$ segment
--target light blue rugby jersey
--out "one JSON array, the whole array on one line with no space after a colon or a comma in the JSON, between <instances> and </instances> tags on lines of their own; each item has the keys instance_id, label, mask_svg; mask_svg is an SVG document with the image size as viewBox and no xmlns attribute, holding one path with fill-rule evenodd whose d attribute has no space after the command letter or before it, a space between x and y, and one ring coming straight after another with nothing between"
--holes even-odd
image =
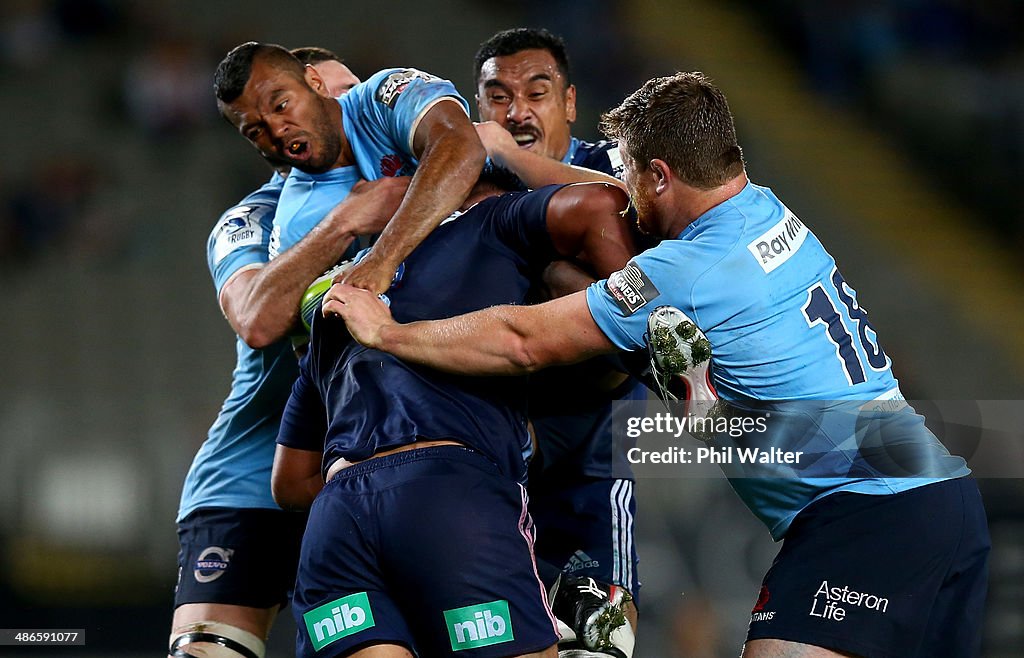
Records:
<instances>
[{"instance_id":1,"label":"light blue rugby jersey","mask_svg":"<svg viewBox=\"0 0 1024 658\"><path fill-rule=\"evenodd\" d=\"M273 232L270 242L269 250L271 260L298 242L325 217L327 213L350 193L352 188L360 179L359 170L353 166L333 169L321 174L309 174L293 169L282 192L278 209L273 221ZM346 253L345 257L351 257L351 253Z\"/></svg>"},{"instance_id":2,"label":"light blue rugby jersey","mask_svg":"<svg viewBox=\"0 0 1024 658\"><path fill-rule=\"evenodd\" d=\"M337 99L341 107L345 134L355 156L356 164L315 175L293 169L285 185L275 220L275 237L270 251L275 255L293 245L321 220L328 211L344 199L359 179L374 180L387 176L412 175L419 163L413 152L413 139L420 120L437 103L447 99L455 99L468 114L468 104L459 94L452 83L415 69L395 68L381 70Z\"/></svg>"},{"instance_id":3,"label":"light blue rugby jersey","mask_svg":"<svg viewBox=\"0 0 1024 658\"><path fill-rule=\"evenodd\" d=\"M599 327L616 346L625 350L646 349L645 336L649 312L662 305L676 306L694 320L712 343L712 380L720 397L740 406L772 411L768 432L739 439L717 438L718 445L774 447L807 454L798 471L790 466L724 467L734 489L779 540L797 513L814 500L837 490L886 495L970 472L962 458L951 456L903 401L888 358L855 294L839 273L834 260L810 230L766 188L748 183L738 195L715 207L687 226L675 240L667 240L634 258L625 268L586 290L589 309ZM887 477L904 471L864 462L864 420L859 411L868 402L870 407L900 408L884 419L886 439L898 435L897 445L913 445L928 462L927 469L911 471L929 477Z\"/></svg>"},{"instance_id":4,"label":"light blue rugby jersey","mask_svg":"<svg viewBox=\"0 0 1024 658\"><path fill-rule=\"evenodd\" d=\"M292 384L298 374L297 363L289 341L282 340L262 350L255 350L236 337L237 363L232 375L231 390L186 476L178 513L178 522L196 509L216 507L277 509L270 487L270 476L280 418ZM236 273L246 268L263 266L269 259L268 250L274 212L285 180L276 173L270 181L223 214L210 234L207 245L208 263L218 297L224 284Z\"/></svg>"},{"instance_id":5,"label":"light blue rugby jersey","mask_svg":"<svg viewBox=\"0 0 1024 658\"><path fill-rule=\"evenodd\" d=\"M450 82L413 69L390 69L379 72L338 99L343 112L346 135L356 156L357 165L313 176L294 169L285 181L278 175L223 214L210 236L207 247L209 265L218 295L225 282L242 268L264 265L270 258L272 233L275 253L281 253L301 239L335 205L341 201L357 180L411 174L418 163L412 153L412 139L421 117L442 98L454 97L468 113L468 105ZM263 350L254 350L238 338L236 342L237 361L230 393L186 477L178 514L179 521L197 508L213 507L278 509L270 491L270 476L281 414L299 370L290 341L285 339Z\"/></svg>"}]
</instances>

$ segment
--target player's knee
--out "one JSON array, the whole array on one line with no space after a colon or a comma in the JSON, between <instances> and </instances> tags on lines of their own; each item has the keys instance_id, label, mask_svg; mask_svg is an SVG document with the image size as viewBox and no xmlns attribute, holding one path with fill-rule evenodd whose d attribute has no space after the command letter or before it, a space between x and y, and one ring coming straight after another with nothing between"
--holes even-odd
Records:
<instances>
[{"instance_id":1,"label":"player's knee","mask_svg":"<svg viewBox=\"0 0 1024 658\"><path fill-rule=\"evenodd\" d=\"M857 654L834 651L825 648L797 642L774 639L758 639L748 641L744 646L741 658L856 658Z\"/></svg>"},{"instance_id":2,"label":"player's knee","mask_svg":"<svg viewBox=\"0 0 1024 658\"><path fill-rule=\"evenodd\" d=\"M173 658L264 658L265 652L264 641L252 633L232 625L214 621L200 621L190 623L177 629L171 640L167 654Z\"/></svg>"}]
</instances>

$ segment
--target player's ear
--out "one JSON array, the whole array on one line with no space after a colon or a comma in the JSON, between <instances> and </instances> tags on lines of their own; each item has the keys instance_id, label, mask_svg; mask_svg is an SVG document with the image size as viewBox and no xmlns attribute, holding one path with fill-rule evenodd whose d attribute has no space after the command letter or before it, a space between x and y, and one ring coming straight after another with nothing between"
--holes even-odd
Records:
<instances>
[{"instance_id":1,"label":"player's ear","mask_svg":"<svg viewBox=\"0 0 1024 658\"><path fill-rule=\"evenodd\" d=\"M332 97L326 83L314 66L306 63L304 75L306 83L318 94L325 97Z\"/></svg>"},{"instance_id":2,"label":"player's ear","mask_svg":"<svg viewBox=\"0 0 1024 658\"><path fill-rule=\"evenodd\" d=\"M655 180L655 192L660 193L666 190L670 182L671 175L671 171L668 164L663 160L655 158L650 161L649 166Z\"/></svg>"},{"instance_id":3,"label":"player's ear","mask_svg":"<svg viewBox=\"0 0 1024 658\"><path fill-rule=\"evenodd\" d=\"M572 124L576 119L576 90L574 85L570 85L566 90L565 97L567 121Z\"/></svg>"}]
</instances>

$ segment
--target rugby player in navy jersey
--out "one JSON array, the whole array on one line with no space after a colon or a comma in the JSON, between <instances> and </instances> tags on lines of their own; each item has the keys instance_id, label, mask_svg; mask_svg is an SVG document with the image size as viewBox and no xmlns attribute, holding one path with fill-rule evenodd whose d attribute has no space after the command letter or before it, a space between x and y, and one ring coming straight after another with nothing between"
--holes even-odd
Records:
<instances>
[{"instance_id":1,"label":"rugby player in navy jersey","mask_svg":"<svg viewBox=\"0 0 1024 658\"><path fill-rule=\"evenodd\" d=\"M616 650L628 656L632 641L629 631L636 629L636 604L639 588L633 518L636 511L633 479L624 476L630 467L622 454L614 455L610 424L613 399L645 399L647 389L635 379L611 369L602 359L579 366L540 373L531 382L530 415L539 450L530 468L530 506L538 532L536 550L542 578L552 588L559 574L565 574L555 594L555 613L571 632L563 632L562 647L578 647L587 633L577 609L603 603L587 580L593 578L613 598L623 597L618 588L630 593L621 604L631 628L621 628L615 638ZM479 47L474 60L477 108L482 123L476 126L491 159L514 172L529 187L578 180L610 180L621 186L622 161L615 141L585 142L570 134L576 118L576 89L571 83L569 62L563 39L543 29L517 28L496 33Z\"/></svg>"},{"instance_id":2,"label":"rugby player in navy jersey","mask_svg":"<svg viewBox=\"0 0 1024 658\"><path fill-rule=\"evenodd\" d=\"M286 508L312 507L301 554L293 609L299 629L299 656L555 656L556 630L533 559L531 522L522 485L530 441L525 420L526 381L521 379L456 377L409 365L351 341L339 320L317 314L312 323L311 341L281 425L273 478L275 498ZM485 175L461 210L434 230L404 262L387 294L396 315L406 320L438 318L503 303L521 303L552 259L582 259L598 276L619 268L634 253L629 229L621 214L628 200L620 188L597 184L546 187L533 192L505 193Z\"/></svg>"},{"instance_id":3,"label":"rugby player in navy jersey","mask_svg":"<svg viewBox=\"0 0 1024 658\"><path fill-rule=\"evenodd\" d=\"M651 321L667 309L687 318L710 342L713 380L727 421L742 420L743 432L720 431L708 437L710 448L727 451L766 450L783 458L721 466L738 495L783 546L764 580L749 622L745 658L830 658L838 656L949 658L979 655L990 542L981 496L964 459L950 454L903 398L889 359L853 288L845 282L831 256L808 227L767 188L749 182L726 98L702 73L679 73L651 80L602 117L603 132L619 140L625 167L624 176L642 228L665 239L616 273L581 292L533 306L499 306L443 320L397 324L379 299L349 286L335 285L328 291L322 310L343 317L352 336L368 347L453 374L519 374L604 353L645 348Z\"/></svg>"},{"instance_id":4,"label":"rugby player in navy jersey","mask_svg":"<svg viewBox=\"0 0 1024 658\"><path fill-rule=\"evenodd\" d=\"M491 159L513 172L529 187L533 188L548 184L597 180L620 186L621 160L615 142L586 142L571 136L571 128L576 119L576 88L571 83L569 62L564 43L559 37L543 29L516 28L496 33L479 47L474 59L477 107L481 122L477 129Z\"/></svg>"},{"instance_id":5,"label":"rugby player in navy jersey","mask_svg":"<svg viewBox=\"0 0 1024 658\"><path fill-rule=\"evenodd\" d=\"M229 394L189 470L183 488L177 519L180 545L179 570L169 654L259 658L277 611L292 588L305 516L280 510L270 493L270 474L280 417L298 370L288 335L296 324L298 302L309 283L337 260L355 237L380 232L400 204L408 185L408 178L387 178L361 183L295 246L272 260L270 250L273 221L289 165L268 157L278 172L269 182L224 213L214 227L207 244L208 262L222 311L236 333L236 365ZM323 96L338 97L360 82L332 51L312 47L295 49L296 67L311 66Z\"/></svg>"}]
</instances>

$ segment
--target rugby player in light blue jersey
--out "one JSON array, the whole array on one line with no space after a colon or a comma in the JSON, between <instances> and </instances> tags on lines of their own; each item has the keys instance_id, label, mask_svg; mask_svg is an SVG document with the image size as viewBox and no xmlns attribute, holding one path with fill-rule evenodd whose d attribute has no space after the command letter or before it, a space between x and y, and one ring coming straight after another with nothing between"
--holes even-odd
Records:
<instances>
[{"instance_id":1,"label":"rugby player in light blue jersey","mask_svg":"<svg viewBox=\"0 0 1024 658\"><path fill-rule=\"evenodd\" d=\"M232 396L197 466L206 482L239 480L208 466L229 464L259 481L261 500L268 501L270 452L250 462L212 457L264 443L270 449L288 387L270 392L268 383L284 383L286 376L270 378L271 366L285 368L284 361L267 356L287 349L279 341L295 323L299 299L311 280L336 261L353 238L351 217L322 222L314 230L318 241L302 241L270 266L281 275L264 278L249 267L269 256L269 225L259 224L261 255L223 261L222 308L248 347L239 346L241 368L236 369ZM220 110L273 164L314 172L351 164L353 135L345 136L335 92L315 68L306 67L282 47L249 43L234 49L222 62L214 79ZM241 583L260 580L241 574L266 572L265 561L277 557L268 546L257 565L243 561L238 552L207 539L209 526L220 528L220 536L254 546L263 543L258 531L279 539L296 533L276 532L259 520L239 520L229 507L211 507L211 515L227 511L230 518L193 519L179 528L183 531L182 574L194 574L193 583L204 586L215 580L222 593L214 595L178 592L171 651L186 656L184 644L207 641L196 650L259 654L281 598L268 595L285 576L260 589L258 600L241 585L232 586L222 573L238 574ZM410 148L423 166L405 205L395 214L396 230L383 240L373 256L348 272L352 282L372 288L387 286L395 267L430 228L461 203L480 170L485 154L465 111L465 105L440 101L412 117L414 126L388 125L410 139L394 147L394 154ZM375 212L387 207L390 193L405 189L406 181L387 181L348 197L358 205L377 193L384 197L369 205ZM379 86L382 97L392 102L406 89L400 75ZM238 408L244 404L256 404L252 429ZM182 510L205 505L186 492ZM382 159L382 171L393 176L400 167L383 169L399 158ZM282 553L276 571L288 571L288 555ZM337 84L341 91L359 81L350 79ZM266 352L252 353L247 348L268 348ZM359 233L377 232L382 223ZM220 225L227 231L236 228L225 222Z\"/></svg>"},{"instance_id":2,"label":"rugby player in light blue jersey","mask_svg":"<svg viewBox=\"0 0 1024 658\"><path fill-rule=\"evenodd\" d=\"M334 205L344 197L359 180L376 180L384 177L413 176L421 164L414 142L421 123L436 105L448 109L461 105L464 115L469 106L450 82L414 69L391 68L378 72L337 99L348 153L339 164L325 170L294 169L285 184L275 219L275 236L271 246L272 253L286 250L319 222Z\"/></svg>"},{"instance_id":3,"label":"rugby player in light blue jersey","mask_svg":"<svg viewBox=\"0 0 1024 658\"><path fill-rule=\"evenodd\" d=\"M764 464L726 472L740 497L784 544L765 578L751 618L743 655L749 658L812 656L977 656L980 645L990 543L981 497L963 459L950 455L902 398L890 362L854 293L814 234L769 189L749 183L726 97L701 73L682 73L650 81L603 117L602 130L620 142L625 178L642 228L666 240L632 260L626 268L582 292L535 306L502 306L440 321L396 324L378 298L350 286L334 285L325 298L324 311L342 316L356 340L409 361L463 374L521 373L619 350L644 349L650 318L662 306L687 316L711 343L713 381L728 413L749 421L767 412L782 419L734 437L720 432L712 444L802 451L811 459L797 466Z\"/></svg>"},{"instance_id":4,"label":"rugby player in light blue jersey","mask_svg":"<svg viewBox=\"0 0 1024 658\"><path fill-rule=\"evenodd\" d=\"M278 173L272 181L228 211L218 220L208 243L208 259L223 312L238 335L232 390L186 478L178 518L181 547L170 655L187 656L191 650L206 655L259 656L276 613L290 591L305 517L281 511L270 495L270 471L280 416L298 370L287 335L295 326L299 299L312 279L336 262L356 236L379 233L401 202L409 180L393 178L361 183L341 204L325 210L326 217L284 255L270 263L270 238L283 180ZM331 102L360 81L332 52L317 48L300 48L293 52L311 67L317 90ZM267 158L284 174L289 167L278 159Z\"/></svg>"},{"instance_id":5,"label":"rugby player in light blue jersey","mask_svg":"<svg viewBox=\"0 0 1024 658\"><path fill-rule=\"evenodd\" d=\"M379 293L384 292L401 262L438 223L461 205L482 169L487 155L467 114L467 105L450 84L417 69L391 69L375 74L361 90L357 84L351 106L322 94L323 82L314 68L305 68L286 50L277 45L249 42L233 49L219 67L215 86L221 113L265 156L305 174L319 175L343 167L356 166L365 179L372 180L415 170L406 198L368 256L344 274L346 282Z\"/></svg>"}]
</instances>

